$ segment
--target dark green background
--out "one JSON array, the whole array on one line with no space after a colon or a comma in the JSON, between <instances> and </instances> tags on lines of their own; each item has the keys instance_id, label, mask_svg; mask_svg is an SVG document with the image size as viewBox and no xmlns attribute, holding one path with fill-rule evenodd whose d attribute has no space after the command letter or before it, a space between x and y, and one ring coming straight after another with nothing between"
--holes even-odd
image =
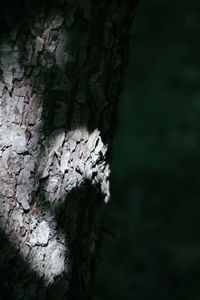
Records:
<instances>
[{"instance_id":1,"label":"dark green background","mask_svg":"<svg viewBox=\"0 0 200 300\"><path fill-rule=\"evenodd\" d=\"M200 300L200 1L194 0L186 1L174 0L140 0L135 16L132 29L130 62L127 71L124 91L121 97L119 113L119 124L114 145L114 155L112 167L112 200L107 209L106 225L115 233L114 239L105 233L97 279L97 300L115 299L120 300L183 300Z\"/></svg>"}]
</instances>

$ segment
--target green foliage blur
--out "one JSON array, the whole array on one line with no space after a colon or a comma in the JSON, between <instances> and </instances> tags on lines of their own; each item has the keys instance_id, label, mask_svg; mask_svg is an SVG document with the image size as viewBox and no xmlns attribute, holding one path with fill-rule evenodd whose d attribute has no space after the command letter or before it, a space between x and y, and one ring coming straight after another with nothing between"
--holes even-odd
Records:
<instances>
[{"instance_id":1,"label":"green foliage blur","mask_svg":"<svg viewBox=\"0 0 200 300\"><path fill-rule=\"evenodd\" d=\"M112 168L112 201L108 206L105 226L115 233L115 238L105 233L97 279L97 293L96 300L200 300L200 1L196 0L150 0L146 1L140 0L136 12L132 28L130 61L127 71L124 91L121 97L119 113L119 125L113 148L114 152Z\"/></svg>"}]
</instances>

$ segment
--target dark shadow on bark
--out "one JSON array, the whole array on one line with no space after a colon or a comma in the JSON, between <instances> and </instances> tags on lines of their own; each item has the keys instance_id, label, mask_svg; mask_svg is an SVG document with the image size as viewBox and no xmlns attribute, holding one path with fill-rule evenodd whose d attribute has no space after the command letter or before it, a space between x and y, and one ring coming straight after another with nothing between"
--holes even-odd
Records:
<instances>
[{"instance_id":1,"label":"dark shadow on bark","mask_svg":"<svg viewBox=\"0 0 200 300\"><path fill-rule=\"evenodd\" d=\"M63 273L62 277L56 278L55 283L46 287L43 279L26 263L21 254L15 247L2 230L0 233L0 245L1 249L0 264L1 273L0 280L0 295L3 295L3 300L21 299L26 300L43 300L48 299L53 300L57 299L61 300L66 298L72 300L80 299L88 300L93 298L95 283L95 274L98 258L99 248L101 241L101 233L103 198L99 188L86 181L81 186L70 191L61 205L55 209L48 201L44 202L41 190L37 206L42 210L49 211L53 217L54 213L57 224L57 230L64 234L69 250L66 254L66 261L69 260L71 262L69 266L71 270L71 278L68 278L69 274ZM66 290L69 285L69 291L66 296ZM18 280L21 275L21 281Z\"/></svg>"},{"instance_id":2,"label":"dark shadow on bark","mask_svg":"<svg viewBox=\"0 0 200 300\"><path fill-rule=\"evenodd\" d=\"M69 299L92 299L93 297L95 282L95 276L101 240L102 211L103 207L104 199L98 186L91 185L90 181L86 180L80 188L75 188L66 196L66 200L56 212L56 216L58 221L58 228L67 235L69 242L69 249L72 256L72 277L70 280L70 294L68 295Z\"/></svg>"}]
</instances>

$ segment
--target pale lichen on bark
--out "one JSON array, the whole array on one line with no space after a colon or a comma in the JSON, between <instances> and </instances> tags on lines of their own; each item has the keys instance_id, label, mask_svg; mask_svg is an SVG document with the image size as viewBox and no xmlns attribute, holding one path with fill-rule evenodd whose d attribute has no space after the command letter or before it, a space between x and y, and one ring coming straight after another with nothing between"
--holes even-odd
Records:
<instances>
[{"instance_id":1,"label":"pale lichen on bark","mask_svg":"<svg viewBox=\"0 0 200 300\"><path fill-rule=\"evenodd\" d=\"M92 281L93 271L97 257L103 201L107 202L110 196L109 185L109 155L114 128L117 100L121 88L122 76L127 50L123 43L128 41L128 34L133 6L128 0L123 3L116 1L71 1L67 0L37 3L22 1L19 13L15 8L2 10L1 17L7 30L6 35L0 32L0 222L1 230L5 233L13 248L10 257L5 255L7 249L0 250L10 265L14 256L16 261L19 253L24 261L19 267L14 265L13 277L0 280L0 286L10 291L9 300L15 293L15 299L46 299L47 295L54 300L58 283L63 289L55 299L62 299L67 294L70 300L85 295L88 284ZM0 258L0 269L5 271L5 265ZM34 273L35 279L30 281ZM16 293L17 288L20 292Z\"/></svg>"}]
</instances>

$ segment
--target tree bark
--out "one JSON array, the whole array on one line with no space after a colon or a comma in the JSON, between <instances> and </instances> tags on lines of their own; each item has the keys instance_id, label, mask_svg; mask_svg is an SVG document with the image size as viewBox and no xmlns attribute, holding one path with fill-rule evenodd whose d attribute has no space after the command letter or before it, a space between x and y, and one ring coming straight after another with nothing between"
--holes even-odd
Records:
<instances>
[{"instance_id":1,"label":"tree bark","mask_svg":"<svg viewBox=\"0 0 200 300\"><path fill-rule=\"evenodd\" d=\"M101 220L104 204L110 198L109 183L111 145L115 124L118 97L122 86L123 71L127 61L129 31L135 1L102 1L85 0L81 1L62 0L52 1L8 1L1 7L0 16L0 231L0 286L3 299L92 299L92 290L101 234Z\"/></svg>"}]
</instances>

